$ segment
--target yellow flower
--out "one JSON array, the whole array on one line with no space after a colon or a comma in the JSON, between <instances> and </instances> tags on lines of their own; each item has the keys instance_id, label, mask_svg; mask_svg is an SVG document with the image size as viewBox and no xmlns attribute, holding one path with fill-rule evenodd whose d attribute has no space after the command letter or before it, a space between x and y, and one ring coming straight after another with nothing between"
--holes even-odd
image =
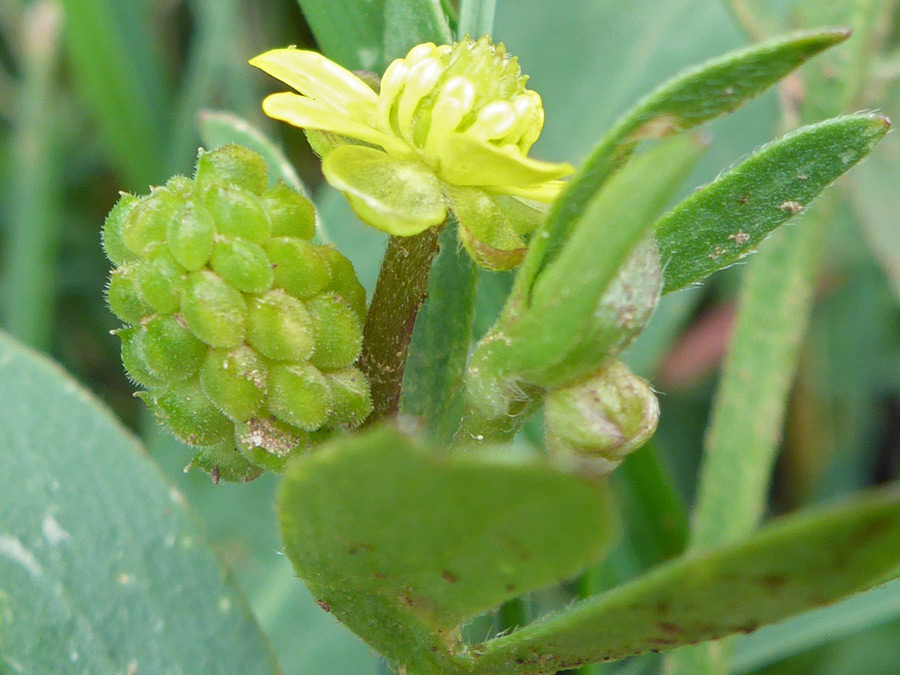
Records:
<instances>
[{"instance_id":1,"label":"yellow flower","mask_svg":"<svg viewBox=\"0 0 900 675\"><path fill-rule=\"evenodd\" d=\"M561 190L561 179L574 172L569 164L544 162L527 157L542 128L545 115L539 95L527 89L516 59L508 57L502 45L494 45L487 37L474 42L468 38L451 46L419 45L386 68L377 93L360 78L317 53L293 48L272 50L252 59L250 63L294 88L299 94L283 92L265 98L262 109L271 117L307 130L311 143L323 157L322 168L327 182L343 192L363 222L396 236L411 236L445 222L451 212L458 222L460 239L477 263L495 269L509 269L520 262L526 249L523 236L539 226L547 206Z\"/></svg>"}]
</instances>

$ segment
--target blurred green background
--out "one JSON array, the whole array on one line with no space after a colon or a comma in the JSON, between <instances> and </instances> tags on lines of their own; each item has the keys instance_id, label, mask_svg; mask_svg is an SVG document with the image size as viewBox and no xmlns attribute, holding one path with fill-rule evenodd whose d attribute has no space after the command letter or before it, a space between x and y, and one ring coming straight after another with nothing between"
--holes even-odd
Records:
<instances>
[{"instance_id":1,"label":"blurred green background","mask_svg":"<svg viewBox=\"0 0 900 675\"><path fill-rule=\"evenodd\" d=\"M190 172L200 139L200 110L227 110L245 118L281 145L315 195L331 237L351 259L371 293L384 245L384 237L362 226L323 181L301 131L277 126L263 117L258 102L277 85L247 65L248 58L276 45L316 46L296 0L62 0L0 0L0 327L59 361L143 437L150 453L197 510L222 557L234 571L288 674L367 673L379 666L370 651L311 601L281 553L271 500L276 481L269 474L248 485L212 485L205 473L182 474L191 452L163 434L145 415L125 378L111 331L118 324L102 302L108 267L100 247L99 228L121 189L142 193L176 173ZM895 133L809 217L823 220L823 255L813 313L794 380L770 510L775 514L900 477L900 141ZM839 20L854 3L782 2L735 2L736 13L717 0L498 0L494 36L516 55L545 104L548 122L534 154L546 159L580 161L615 118L645 92L682 69L750 41L736 17L745 8L759 35ZM662 393L662 419L656 442L684 502L691 504L704 433L744 266L736 265L701 287L668 296L628 360ZM896 584L828 614L796 619L781 644L763 631L738 643L734 668L739 672L900 674L900 587ZM873 31L879 50L843 46L837 64L852 60L853 93L838 110L812 106L812 119L877 107L900 120L900 22L888 1ZM689 186L699 185L788 127L773 91L707 129L712 145ZM482 274L476 331L484 332L509 281L504 275ZM632 672L655 672L659 663L652 658L624 666Z\"/></svg>"}]
</instances>

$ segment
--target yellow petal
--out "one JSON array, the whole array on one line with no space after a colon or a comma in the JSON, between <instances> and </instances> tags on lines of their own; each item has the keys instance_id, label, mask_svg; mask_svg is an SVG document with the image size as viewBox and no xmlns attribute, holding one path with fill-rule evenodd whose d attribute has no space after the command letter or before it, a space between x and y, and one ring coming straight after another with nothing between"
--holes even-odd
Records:
<instances>
[{"instance_id":1,"label":"yellow petal","mask_svg":"<svg viewBox=\"0 0 900 675\"><path fill-rule=\"evenodd\" d=\"M379 150L357 145L343 145L334 149L323 158L322 171L328 183L344 193L354 211L367 224L396 236L412 236L444 221L447 215L447 205L438 180L421 162L398 160Z\"/></svg>"},{"instance_id":2,"label":"yellow petal","mask_svg":"<svg viewBox=\"0 0 900 675\"><path fill-rule=\"evenodd\" d=\"M369 124L374 122L374 112L378 97L374 91L354 74L316 52L290 48L272 50L258 56L249 63L287 84L304 95L320 101L335 110L343 111L357 121Z\"/></svg>"},{"instance_id":3,"label":"yellow petal","mask_svg":"<svg viewBox=\"0 0 900 675\"><path fill-rule=\"evenodd\" d=\"M553 163L532 159L521 154L516 146L500 147L477 139L464 133L456 133L449 136L441 151L441 176L449 183L458 185L477 186L532 186L544 182L562 178L574 173L574 167L566 163Z\"/></svg>"},{"instance_id":4,"label":"yellow petal","mask_svg":"<svg viewBox=\"0 0 900 675\"><path fill-rule=\"evenodd\" d=\"M262 106L265 113L270 117L298 127L330 132L356 139L378 146L401 155L408 155L412 152L408 147L396 138L389 136L339 113L318 101L292 93L284 92L268 96L263 102Z\"/></svg>"},{"instance_id":5,"label":"yellow petal","mask_svg":"<svg viewBox=\"0 0 900 675\"><path fill-rule=\"evenodd\" d=\"M498 186L494 186L488 189L489 192L500 194L508 194L513 196L548 204L554 201L559 195L566 183L563 181L555 180L532 185Z\"/></svg>"}]
</instances>

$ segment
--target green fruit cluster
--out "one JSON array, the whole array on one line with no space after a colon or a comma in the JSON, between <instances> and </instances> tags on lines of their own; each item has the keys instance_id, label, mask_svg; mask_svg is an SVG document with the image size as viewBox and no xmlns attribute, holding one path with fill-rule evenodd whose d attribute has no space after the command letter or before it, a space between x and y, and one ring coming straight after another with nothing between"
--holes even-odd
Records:
<instances>
[{"instance_id":1,"label":"green fruit cluster","mask_svg":"<svg viewBox=\"0 0 900 675\"><path fill-rule=\"evenodd\" d=\"M250 480L264 469L280 471L291 454L307 450L312 440L333 429L358 426L372 411L368 381L354 365L360 351L366 298L350 262L333 248L313 244L315 213L311 202L282 182L269 189L266 165L261 155L233 145L199 155L194 180L177 176L142 198L124 194L107 217L103 231L103 248L114 265L106 294L110 309L127 325L119 330L124 367L161 423L183 442L200 449L191 464L209 470L215 479Z\"/></svg>"}]
</instances>

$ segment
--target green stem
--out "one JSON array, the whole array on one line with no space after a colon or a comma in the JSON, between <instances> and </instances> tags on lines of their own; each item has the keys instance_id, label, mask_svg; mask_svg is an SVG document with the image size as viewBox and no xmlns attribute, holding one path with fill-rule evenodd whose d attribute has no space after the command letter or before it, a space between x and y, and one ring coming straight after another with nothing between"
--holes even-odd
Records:
<instances>
[{"instance_id":1,"label":"green stem","mask_svg":"<svg viewBox=\"0 0 900 675\"><path fill-rule=\"evenodd\" d=\"M431 263L438 250L438 238L442 228L434 227L412 237L391 237L389 241L369 310L364 330L363 346L359 366L366 375L371 385L374 410L367 421L368 425L382 418L396 415L399 409L401 387L410 344L417 314L426 297Z\"/></svg>"}]
</instances>

